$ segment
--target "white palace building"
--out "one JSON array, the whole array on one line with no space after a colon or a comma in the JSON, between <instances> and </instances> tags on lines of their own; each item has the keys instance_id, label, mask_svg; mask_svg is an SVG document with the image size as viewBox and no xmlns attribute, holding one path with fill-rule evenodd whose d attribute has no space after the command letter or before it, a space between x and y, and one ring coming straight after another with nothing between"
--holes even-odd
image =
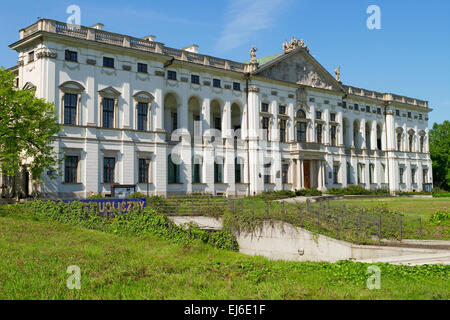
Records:
<instances>
[{"instance_id":1,"label":"white palace building","mask_svg":"<svg viewBox=\"0 0 450 320\"><path fill-rule=\"evenodd\" d=\"M241 63L200 54L196 45L180 49L167 47L152 36L138 38L104 31L102 23L91 27L77 27L51 20L43 19L20 31L20 40L9 46L19 54L18 65L11 70L17 74L17 88L35 91L36 96L54 103L60 123L64 126L54 142L55 151L63 158L58 172L46 172L39 190L45 197L84 198L94 193L111 195L113 187L134 187L138 192L161 195L184 193L206 193L231 196L250 195L272 190L327 189L359 185L369 189L388 189L392 192L429 190L432 185L432 165L428 148L428 113L432 111L426 101L344 85L340 80L340 67L333 76L312 56L303 41L294 39L283 44L279 54L258 59L255 48L251 49L249 62Z\"/></svg>"}]
</instances>

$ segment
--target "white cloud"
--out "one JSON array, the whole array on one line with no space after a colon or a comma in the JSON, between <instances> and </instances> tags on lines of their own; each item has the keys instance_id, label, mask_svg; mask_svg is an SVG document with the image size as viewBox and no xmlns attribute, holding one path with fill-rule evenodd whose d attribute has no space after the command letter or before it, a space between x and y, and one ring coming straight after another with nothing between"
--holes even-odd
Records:
<instances>
[{"instance_id":1,"label":"white cloud","mask_svg":"<svg viewBox=\"0 0 450 320\"><path fill-rule=\"evenodd\" d=\"M277 13L291 0L261 0L257 1L253 0L230 0L230 3L225 14L225 20L227 21L221 35L216 44L216 50L221 52L231 50L251 41L255 34L272 26L277 18Z\"/></svg>"}]
</instances>

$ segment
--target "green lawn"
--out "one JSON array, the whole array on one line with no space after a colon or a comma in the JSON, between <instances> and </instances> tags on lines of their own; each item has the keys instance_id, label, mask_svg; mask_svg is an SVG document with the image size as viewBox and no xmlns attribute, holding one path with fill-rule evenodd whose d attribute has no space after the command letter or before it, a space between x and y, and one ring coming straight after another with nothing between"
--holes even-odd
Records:
<instances>
[{"instance_id":1,"label":"green lawn","mask_svg":"<svg viewBox=\"0 0 450 320\"><path fill-rule=\"evenodd\" d=\"M199 243L189 245L175 244L152 236L138 237L121 236L64 225L17 213L2 212L0 207L0 299L446 299L450 299L450 267L424 267L416 268L381 265L381 290L370 291L366 287L366 272L368 265L349 262L340 264L276 262L257 257L250 257L238 253L218 250ZM66 268L71 265L78 265L82 271L81 290L72 291L66 288Z\"/></svg>"},{"instance_id":2,"label":"green lawn","mask_svg":"<svg viewBox=\"0 0 450 320\"><path fill-rule=\"evenodd\" d=\"M446 207L450 208L450 198L420 198L398 197L391 197L389 198L374 198L348 199L337 201L339 203L343 203L360 207L368 208L377 207L381 205L385 206L391 210L396 211L410 217L420 217L423 219L427 219L436 211L441 209L446 206Z\"/></svg>"}]
</instances>

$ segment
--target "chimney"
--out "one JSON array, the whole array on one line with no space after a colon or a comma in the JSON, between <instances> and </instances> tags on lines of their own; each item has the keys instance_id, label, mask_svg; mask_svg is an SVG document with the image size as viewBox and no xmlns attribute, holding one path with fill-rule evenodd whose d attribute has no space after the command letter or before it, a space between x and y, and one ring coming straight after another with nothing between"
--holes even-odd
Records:
<instances>
[{"instance_id":1,"label":"chimney","mask_svg":"<svg viewBox=\"0 0 450 320\"><path fill-rule=\"evenodd\" d=\"M90 28L93 28L98 30L102 30L104 29L104 25L102 23L98 23L94 25Z\"/></svg>"},{"instance_id":2,"label":"chimney","mask_svg":"<svg viewBox=\"0 0 450 320\"><path fill-rule=\"evenodd\" d=\"M194 45L189 46L182 49L182 50L187 51L189 52L198 54L199 50L198 52L199 46L194 44Z\"/></svg>"},{"instance_id":3,"label":"chimney","mask_svg":"<svg viewBox=\"0 0 450 320\"><path fill-rule=\"evenodd\" d=\"M148 35L150 36L143 37L143 39L148 41L153 42L155 41L156 36L152 35Z\"/></svg>"}]
</instances>

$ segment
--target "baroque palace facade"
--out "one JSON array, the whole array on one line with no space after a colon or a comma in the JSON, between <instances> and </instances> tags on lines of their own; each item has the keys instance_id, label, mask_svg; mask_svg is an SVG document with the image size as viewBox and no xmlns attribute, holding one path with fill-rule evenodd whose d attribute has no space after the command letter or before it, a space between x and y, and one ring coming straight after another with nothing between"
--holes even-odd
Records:
<instances>
[{"instance_id":1,"label":"baroque palace facade","mask_svg":"<svg viewBox=\"0 0 450 320\"><path fill-rule=\"evenodd\" d=\"M84 198L93 193L111 194L113 186L134 186L138 192L162 195L178 193L207 193L228 195L250 195L271 190L296 190L306 188L326 189L360 185L368 189L388 189L392 192L430 190L432 179L432 169L428 146L428 102L393 94L381 93L345 85L340 80L340 68L335 70L336 78L327 72L312 56L303 41L294 39L283 44L283 51L277 55L257 59L255 47L250 51L251 62L240 63L200 54L196 45L179 50L167 47L152 36L137 38L104 31L101 23L91 27L76 27L52 20L43 19L20 31L20 40L9 46L19 54L19 64L12 69L17 75L17 85L19 89L35 90L36 96L54 103L63 129L54 142L55 151L63 158L58 172L47 172L40 187L41 194L47 197Z\"/></svg>"}]
</instances>

